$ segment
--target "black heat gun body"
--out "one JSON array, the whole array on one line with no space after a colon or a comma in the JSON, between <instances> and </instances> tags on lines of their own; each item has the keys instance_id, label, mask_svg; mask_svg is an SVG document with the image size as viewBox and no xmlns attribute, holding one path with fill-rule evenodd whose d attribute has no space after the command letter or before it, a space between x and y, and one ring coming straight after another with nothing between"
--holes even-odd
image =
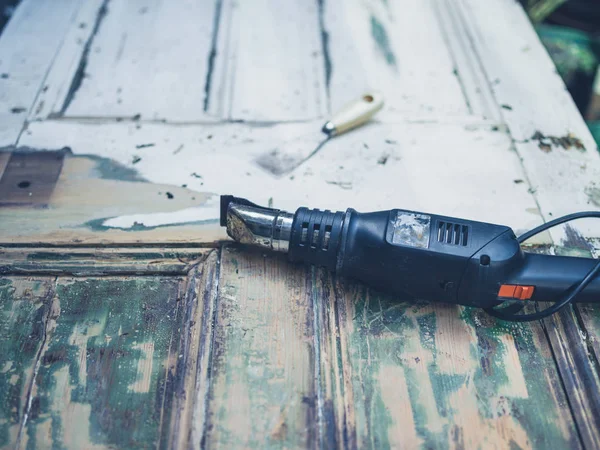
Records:
<instances>
[{"instance_id":1,"label":"black heat gun body","mask_svg":"<svg viewBox=\"0 0 600 450\"><path fill-rule=\"evenodd\" d=\"M303 262L325 267L343 276L353 278L382 291L421 299L483 308L499 317L511 320L521 320L514 313L529 301L567 303L573 300L580 302L600 302L600 263L594 259L525 253L512 229L504 226L399 209L366 213L349 209L345 212L334 212L300 208L293 214L274 209L260 207L244 199L231 196L221 196L221 223L234 240L288 253L291 262ZM584 216L600 217L600 213L591 212ZM509 308L493 309L502 304Z\"/></svg>"}]
</instances>

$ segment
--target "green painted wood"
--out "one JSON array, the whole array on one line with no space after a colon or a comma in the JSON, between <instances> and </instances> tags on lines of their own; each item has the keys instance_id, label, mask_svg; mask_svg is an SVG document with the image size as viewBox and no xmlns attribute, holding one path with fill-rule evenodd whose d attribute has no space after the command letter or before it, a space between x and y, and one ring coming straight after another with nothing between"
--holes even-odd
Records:
<instances>
[{"instance_id":1,"label":"green painted wood","mask_svg":"<svg viewBox=\"0 0 600 450\"><path fill-rule=\"evenodd\" d=\"M27 408L28 393L31 386L37 356L41 349L43 338L43 324L48 312L52 294L53 278L9 278L0 278L0 449L13 447L18 438L24 412Z\"/></svg>"},{"instance_id":2,"label":"green painted wood","mask_svg":"<svg viewBox=\"0 0 600 450\"><path fill-rule=\"evenodd\" d=\"M6 273L16 275L58 275L91 276L114 275L186 275L190 269L202 261L206 256L207 250L199 248L194 249L161 247L115 248L38 248L34 247L25 249L18 247L3 249L0 255L0 274Z\"/></svg>"},{"instance_id":3,"label":"green painted wood","mask_svg":"<svg viewBox=\"0 0 600 450\"><path fill-rule=\"evenodd\" d=\"M319 328L327 333L321 336L322 346L330 349L328 362L322 370L343 376L331 376L331 397L323 400L334 408L331 435L348 448L539 448L580 448L581 444L545 334L539 325L502 324L476 310L440 305L402 303L396 298L379 294L352 283L332 283L328 276L317 277L316 295L333 303L324 307L332 310L320 316L330 324ZM344 418L338 425L335 417Z\"/></svg>"},{"instance_id":4,"label":"green painted wood","mask_svg":"<svg viewBox=\"0 0 600 450\"><path fill-rule=\"evenodd\" d=\"M600 328L599 314L597 305L576 304L567 307L543 321L546 331L573 415L576 421L583 445L587 448L600 448L600 390L599 349L596 342ZM566 229L567 238L562 245L554 247L555 253L562 256L592 257L593 241L587 239L567 224Z\"/></svg>"},{"instance_id":5,"label":"green painted wood","mask_svg":"<svg viewBox=\"0 0 600 450\"><path fill-rule=\"evenodd\" d=\"M597 355L594 349L587 341L588 333L586 329L585 319L581 319L580 311L581 305L571 305L543 321L544 325L572 412L577 424L579 433L583 444L585 448L600 448L600 384Z\"/></svg>"},{"instance_id":6,"label":"green painted wood","mask_svg":"<svg viewBox=\"0 0 600 450\"><path fill-rule=\"evenodd\" d=\"M0 413L0 439L3 447L112 448L183 447L358 448L434 447L439 448L545 448L552 446L579 448L581 444L562 384L566 383L570 402L587 391L577 384L580 378L561 379L557 367L564 373L569 354L553 355L547 341L551 340L554 352L578 344L573 336L557 341L561 325L545 331L538 325L503 324L475 310L438 305L399 303L397 298L378 294L357 284L337 281L326 271L290 265L283 256L227 246L221 252L209 249L188 276L23 277L5 278L0 281L0 348L5 356L0 365L0 385L4 401ZM128 259L134 267L144 267L155 254L140 251L139 258L127 252L116 259L108 258L107 267L125 271ZM582 308L582 323L593 329L598 323L593 311ZM584 423L586 416L574 412L581 431ZM596 348L592 332L586 339L592 352ZM47 264L59 264L55 254L50 254ZM68 262L76 267L76 250ZM78 256L90 261L88 250Z\"/></svg>"},{"instance_id":7,"label":"green painted wood","mask_svg":"<svg viewBox=\"0 0 600 450\"><path fill-rule=\"evenodd\" d=\"M181 277L107 277L103 278L59 278L52 295L27 305L27 298L20 295L9 285L2 287L3 315L13 319L13 327L3 328L2 335L3 354L20 354L23 347L30 349L19 357L24 373L34 364L38 363L29 401L19 418L23 431L17 444L22 448L147 448L167 443L171 416L171 406L174 396L173 387L177 380L178 346L182 315L179 307ZM15 443L15 433L4 425L2 437L5 443ZM3 404L2 417L14 417L12 407ZM29 325L20 332L17 328L22 321ZM10 370L1 379L10 383ZM30 335L37 338L33 344Z\"/></svg>"},{"instance_id":8,"label":"green painted wood","mask_svg":"<svg viewBox=\"0 0 600 450\"><path fill-rule=\"evenodd\" d=\"M288 264L284 255L265 254L245 248L224 247L222 253L211 369L211 383L208 400L207 420L203 442L208 448L312 448L317 446L319 432L318 405L320 400L316 388L315 354L312 297L306 269Z\"/></svg>"},{"instance_id":9,"label":"green painted wood","mask_svg":"<svg viewBox=\"0 0 600 450\"><path fill-rule=\"evenodd\" d=\"M201 448L206 421L206 409L211 373L214 314L217 299L220 251L212 250L207 255L203 263L197 266L189 273L185 283L184 319L180 333L179 353L177 370L180 375L176 384L169 445L173 448Z\"/></svg>"}]
</instances>

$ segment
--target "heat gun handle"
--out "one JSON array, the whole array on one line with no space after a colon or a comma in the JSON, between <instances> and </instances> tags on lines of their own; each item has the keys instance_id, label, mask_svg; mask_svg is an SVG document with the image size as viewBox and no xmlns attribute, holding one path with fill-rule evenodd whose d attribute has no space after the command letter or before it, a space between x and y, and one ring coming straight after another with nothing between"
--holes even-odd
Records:
<instances>
[{"instance_id":1,"label":"heat gun handle","mask_svg":"<svg viewBox=\"0 0 600 450\"><path fill-rule=\"evenodd\" d=\"M534 293L531 300L553 302L561 300L569 289L574 287L583 280L586 275L598 264L598 260L587 258L556 256L525 253L525 260L522 267L505 282L509 285L534 286ZM600 303L600 276L596 276L574 300L578 303Z\"/></svg>"}]
</instances>

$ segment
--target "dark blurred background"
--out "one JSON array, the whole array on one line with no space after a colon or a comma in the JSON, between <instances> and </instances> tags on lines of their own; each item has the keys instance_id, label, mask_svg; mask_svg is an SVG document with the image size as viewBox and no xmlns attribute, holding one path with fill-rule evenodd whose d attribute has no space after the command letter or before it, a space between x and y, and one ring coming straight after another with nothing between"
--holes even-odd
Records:
<instances>
[{"instance_id":1,"label":"dark blurred background","mask_svg":"<svg viewBox=\"0 0 600 450\"><path fill-rule=\"evenodd\" d=\"M0 0L0 34L8 21L12 15L16 6L21 0Z\"/></svg>"}]
</instances>

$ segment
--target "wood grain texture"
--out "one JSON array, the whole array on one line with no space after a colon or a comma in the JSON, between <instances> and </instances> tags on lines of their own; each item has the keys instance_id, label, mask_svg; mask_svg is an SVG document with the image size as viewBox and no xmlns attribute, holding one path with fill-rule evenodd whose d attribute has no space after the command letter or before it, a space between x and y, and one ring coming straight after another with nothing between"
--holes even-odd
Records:
<instances>
[{"instance_id":1,"label":"wood grain texture","mask_svg":"<svg viewBox=\"0 0 600 450\"><path fill-rule=\"evenodd\" d=\"M81 54L78 71L74 73L69 69L74 58L65 53L56 69L60 74L51 78L60 82L65 76L74 75L68 91L55 87L64 94L64 100L56 102L56 106L61 108L57 113L72 117L134 117L156 120L183 121L198 121L204 117L205 81L209 69L216 0L195 1L187 0L176 1L160 0L110 0L104 2L91 23L85 22L89 33L83 46L69 47L70 53ZM70 35L71 40L80 38Z\"/></svg>"},{"instance_id":2,"label":"wood grain texture","mask_svg":"<svg viewBox=\"0 0 600 450\"><path fill-rule=\"evenodd\" d=\"M9 206L17 207L22 206L42 208L46 207L55 187L63 167L64 153L60 151L56 152L49 151L33 154L12 153L0 178L0 205L4 207Z\"/></svg>"},{"instance_id":3,"label":"wood grain texture","mask_svg":"<svg viewBox=\"0 0 600 450\"><path fill-rule=\"evenodd\" d=\"M217 31L210 77L209 101L206 106L211 114L221 118L254 122L274 122L315 119L324 115L328 110L326 93L327 85L327 50L319 20L318 2L287 3L284 8L277 0L260 0L252 2L237 2L233 0L219 0L219 27Z\"/></svg>"},{"instance_id":4,"label":"wood grain texture","mask_svg":"<svg viewBox=\"0 0 600 450\"><path fill-rule=\"evenodd\" d=\"M470 0L461 0L455 4L465 18L465 25L472 36L472 43L490 82L497 103L501 108L503 120L510 130L515 149L520 157L543 217L547 220L575 211L600 208L600 202L595 201L594 195L600 175L600 154L594 141L547 53L541 44L519 3L508 0L498 0L484 4ZM596 237L600 234L600 227L597 221L573 223L573 228L579 231L583 236ZM558 227L549 232L559 246L568 239L564 228ZM506 23L511 23L514 31L507 34Z\"/></svg>"},{"instance_id":5,"label":"wood grain texture","mask_svg":"<svg viewBox=\"0 0 600 450\"><path fill-rule=\"evenodd\" d=\"M435 9L443 37L453 61L454 72L460 84L469 112L474 115L500 124L503 122L500 105L496 101L493 91L493 86L496 80L489 80L485 70L481 63L472 43L473 37L467 24L468 19L456 2L449 0L434 1L431 7Z\"/></svg>"},{"instance_id":6,"label":"wood grain texture","mask_svg":"<svg viewBox=\"0 0 600 450\"><path fill-rule=\"evenodd\" d=\"M196 266L204 261L210 249L195 248L169 248L157 246L141 248L62 247L0 247L0 274L25 275L68 275L81 277L90 276L119 275L185 275Z\"/></svg>"},{"instance_id":7,"label":"wood grain texture","mask_svg":"<svg viewBox=\"0 0 600 450\"><path fill-rule=\"evenodd\" d=\"M600 154L595 143L548 55L541 45L526 16L519 4L508 1L493 2L484 8L475 1L456 2L473 36L472 40L481 62L492 84L494 95L501 106L503 119L509 128L541 213L546 220L579 210L597 209L600 205L596 197L597 181L600 177ZM586 313L583 320L578 320L579 313L576 307L545 321L545 329L573 410L584 446L591 448L599 446L598 421L598 352L584 336L595 336L597 324ZM567 227L558 227L550 230L549 235L557 245L556 253L590 257L590 238L597 238L600 232L598 221L579 221ZM515 25L515 32L508 35L502 25L506 20ZM510 67L529 67L533 70L514 71Z\"/></svg>"},{"instance_id":8,"label":"wood grain texture","mask_svg":"<svg viewBox=\"0 0 600 450\"><path fill-rule=\"evenodd\" d=\"M382 295L351 283L333 282L324 274L319 291L326 298L323 330L336 330L321 337L334 354L327 360L333 373L343 374L343 378L331 377L335 387L331 400L337 421L342 422L332 427L332 433L337 430L338 442L349 448L510 448L581 447L580 442L545 335L539 325L500 324L480 311L441 305L402 303L400 299Z\"/></svg>"},{"instance_id":9,"label":"wood grain texture","mask_svg":"<svg viewBox=\"0 0 600 450\"><path fill-rule=\"evenodd\" d=\"M210 389L206 414L206 427L203 442L210 448L241 448L256 447L295 448L314 447L318 441L318 400L316 387L314 360L315 356L313 312L306 270L301 267L292 267L282 257L225 247L222 254L213 348Z\"/></svg>"},{"instance_id":10,"label":"wood grain texture","mask_svg":"<svg viewBox=\"0 0 600 450\"><path fill-rule=\"evenodd\" d=\"M578 304L569 307L554 316L544 320L545 330L554 353L556 362L564 382L573 413L577 421L580 434L584 445L588 448L594 448L600 446L600 367L598 361L600 355L597 340L600 330L598 309L596 305ZM576 230L568 226L566 230L569 237L567 247L554 246L556 254L583 257L593 257L594 255L590 249L595 249L596 243L582 237Z\"/></svg>"},{"instance_id":11,"label":"wood grain texture","mask_svg":"<svg viewBox=\"0 0 600 450\"><path fill-rule=\"evenodd\" d=\"M565 390L575 418L583 444L587 448L596 448L600 443L600 384L596 349L590 345L588 338L593 339L597 329L593 321L578 322L577 313L574 308L579 309L579 305L575 307L568 307L548 319L544 320L545 329L561 376L565 386Z\"/></svg>"},{"instance_id":12,"label":"wood grain texture","mask_svg":"<svg viewBox=\"0 0 600 450\"><path fill-rule=\"evenodd\" d=\"M105 176L129 183L86 182L78 176L76 183L68 184L60 192L82 211L89 211L86 221L65 210L61 217L73 227L79 225L79 232L87 231L89 219L97 219L103 227L97 238L111 239L116 233L126 233L132 240L140 230L134 223L161 227L166 237L170 229L181 229L182 223L206 221L218 219L217 195L240 192L257 203L267 204L270 198L275 207L292 210L302 205L341 210L351 206L360 211L396 208L399 204L406 208L507 224L519 231L538 225L541 219L518 156L511 150L512 140L505 130L487 124L435 123L373 123L327 142L315 156L286 177L274 177L255 164L255 158L291 139L301 145L304 137L319 126L317 122L256 127L241 123L202 126L178 126L175 134L170 125L139 123L86 123L45 122L31 124L20 145L36 149L69 147L74 155L98 159L98 163L113 167ZM108 197L96 194L100 188L110 193L120 189L124 193L101 208L87 209L85 203L97 203ZM195 243L205 236L199 232L188 237ZM173 199L162 198L158 192L175 194ZM24 228L21 239L28 233L35 235L35 231ZM512 208L497 208L498 204L511 204ZM171 239L179 239L180 234L173 233ZM141 179L150 183L130 183ZM97 168L89 177L97 177Z\"/></svg>"},{"instance_id":13,"label":"wood grain texture","mask_svg":"<svg viewBox=\"0 0 600 450\"><path fill-rule=\"evenodd\" d=\"M42 86L48 70L61 44L66 30L70 25L74 15L82 2L78 0L25 0L20 3L3 32L0 41L0 147L15 144L24 127L26 119Z\"/></svg>"},{"instance_id":14,"label":"wood grain texture","mask_svg":"<svg viewBox=\"0 0 600 450\"><path fill-rule=\"evenodd\" d=\"M437 1L419 0L398 2L369 0L361 1L324 0L322 13L330 61L329 93L332 110L336 111L360 92L370 89L377 89L383 92L386 102L386 109L377 116L379 120L398 120L404 117L438 119L456 116L468 116L470 112L446 38L438 24L437 11Z\"/></svg>"},{"instance_id":15,"label":"wood grain texture","mask_svg":"<svg viewBox=\"0 0 600 450\"><path fill-rule=\"evenodd\" d=\"M600 321L594 307L577 307L539 325L503 325L474 310L408 303L336 279L323 271L290 266L284 258L230 247L202 250L225 236L216 223L218 194L242 193L254 201L292 210L303 204L324 208L369 210L402 207L507 224L519 231L571 210L600 207L600 161L591 138L519 5L511 0L324 1L284 6L277 2L109 0L83 2L23 0L20 19L0 37L0 68L9 54L27 61L18 77L0 77L0 86L17 87L14 94L0 90L0 106L7 109L15 97L28 99L22 110L0 124L0 144L20 145L19 152L66 150L62 173L44 209L0 207L0 273L47 275L45 279L19 277L0 280L1 353L12 358L0 365L0 381L5 401L0 413L0 443L5 446L126 447L512 448L598 448L598 344ZM367 88L383 89L388 105L372 124L327 143L318 154L287 177L273 178L254 165L254 157L290 141L305 147L327 113ZM556 251L584 256L599 228L583 225L551 234ZM43 42L34 47L27 28L43 21ZM21 133L27 114L33 122Z\"/></svg>"},{"instance_id":16,"label":"wood grain texture","mask_svg":"<svg viewBox=\"0 0 600 450\"><path fill-rule=\"evenodd\" d=\"M22 424L26 416L29 417L32 404L32 390L39 367L39 355L42 350L44 338L44 327L54 293L54 278L15 278L1 277L0 282L0 388L1 395L0 410L0 448L13 448L23 434Z\"/></svg>"},{"instance_id":17,"label":"wood grain texture","mask_svg":"<svg viewBox=\"0 0 600 450\"><path fill-rule=\"evenodd\" d=\"M44 120L50 117L60 116L67 107L66 102L72 100L77 86L76 78L79 84L86 75L85 71L86 67L85 61L89 55L94 33L98 31L102 18L106 11L106 0L89 0L82 2L72 21L67 28L60 50L56 55L46 76L43 87L39 93L33 107L29 113L29 121Z\"/></svg>"},{"instance_id":18,"label":"wood grain texture","mask_svg":"<svg viewBox=\"0 0 600 450\"><path fill-rule=\"evenodd\" d=\"M208 393L211 380L215 309L217 299L220 268L220 250L211 250L203 262L190 271L187 278L184 308L185 319L181 328L179 350L183 357L179 359L179 382L175 389L175 393L169 445L173 448L202 448L204 444L203 440L206 424Z\"/></svg>"},{"instance_id":19,"label":"wood grain texture","mask_svg":"<svg viewBox=\"0 0 600 450\"><path fill-rule=\"evenodd\" d=\"M48 312L43 320L34 325L41 338L41 349L36 356L37 371L34 378L27 408L21 419L23 429L17 447L109 448L115 446L140 447L154 446L166 439L173 395L173 379L176 375L177 343L175 336L182 320L178 299L180 279L175 278L167 279L138 277L134 279L103 278L99 279L59 279L46 308ZM17 347L22 344L18 339L11 344Z\"/></svg>"},{"instance_id":20,"label":"wood grain texture","mask_svg":"<svg viewBox=\"0 0 600 450\"><path fill-rule=\"evenodd\" d=\"M585 332L582 337L585 341L587 347L593 349L595 357L596 368L598 369L598 357L600 354L600 312L595 305L589 304L583 304L577 306L578 311L581 315L582 320Z\"/></svg>"},{"instance_id":21,"label":"wood grain texture","mask_svg":"<svg viewBox=\"0 0 600 450\"><path fill-rule=\"evenodd\" d=\"M135 244L146 243L152 246L169 242L176 245L210 244L226 235L219 229L216 217L203 218L202 213L207 209L213 214L213 204L208 202L213 196L177 185L164 185L145 182L134 170L108 159L92 156L74 157L68 149L62 149L64 157L60 176L44 196L45 208L25 207L16 201L33 199L26 194L31 190L17 188L21 178L9 177L8 170L0 181L0 187L6 185L21 196L4 197L0 207L0 243L7 245L75 245L86 246L98 244ZM33 152L28 148L18 155L31 169L23 179L32 180L33 186L49 176L39 161L54 153L49 151ZM121 216L130 219L126 225L111 225L111 219ZM172 211L179 217L170 217Z\"/></svg>"}]
</instances>

